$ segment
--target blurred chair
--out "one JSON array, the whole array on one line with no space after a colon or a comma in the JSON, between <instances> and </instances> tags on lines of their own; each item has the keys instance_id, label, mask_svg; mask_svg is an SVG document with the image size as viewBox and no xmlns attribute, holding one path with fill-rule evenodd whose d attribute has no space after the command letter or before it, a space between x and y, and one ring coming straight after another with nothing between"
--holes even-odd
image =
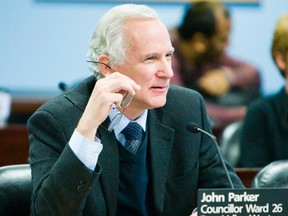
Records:
<instances>
[{"instance_id":1,"label":"blurred chair","mask_svg":"<svg viewBox=\"0 0 288 216\"><path fill-rule=\"evenodd\" d=\"M0 216L30 216L30 207L32 190L31 177L31 170L29 164L22 164L18 165L9 165L0 167Z\"/></svg>"},{"instance_id":2,"label":"blurred chair","mask_svg":"<svg viewBox=\"0 0 288 216\"><path fill-rule=\"evenodd\" d=\"M278 160L280 161L275 161L269 164L260 170L257 174L253 180L251 188L256 188L288 188L288 160Z\"/></svg>"},{"instance_id":3,"label":"blurred chair","mask_svg":"<svg viewBox=\"0 0 288 216\"><path fill-rule=\"evenodd\" d=\"M239 159L240 153L240 142L243 124L243 120L242 120L232 123L225 128L224 129L222 133L220 138L219 145L222 151L223 155L224 158L230 163L232 167L237 167Z\"/></svg>"}]
</instances>

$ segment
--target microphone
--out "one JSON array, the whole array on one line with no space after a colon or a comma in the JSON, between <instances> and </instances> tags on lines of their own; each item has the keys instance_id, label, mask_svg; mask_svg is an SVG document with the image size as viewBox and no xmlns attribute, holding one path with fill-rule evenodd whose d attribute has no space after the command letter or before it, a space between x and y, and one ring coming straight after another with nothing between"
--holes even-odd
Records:
<instances>
[{"instance_id":1,"label":"microphone","mask_svg":"<svg viewBox=\"0 0 288 216\"><path fill-rule=\"evenodd\" d=\"M69 86L65 83L63 82L59 82L58 85L59 89L64 92L67 92L65 91L69 90Z\"/></svg>"},{"instance_id":2,"label":"microphone","mask_svg":"<svg viewBox=\"0 0 288 216\"><path fill-rule=\"evenodd\" d=\"M226 166L221 152L219 147L217 143L216 137L213 135L198 127L198 125L196 123L190 122L186 127L188 131L193 132L191 133L196 133L200 132L206 135L211 138L216 146L217 152L218 154L223 167L227 178L229 182L232 189L234 189L234 185L233 184L230 176Z\"/></svg>"}]
</instances>

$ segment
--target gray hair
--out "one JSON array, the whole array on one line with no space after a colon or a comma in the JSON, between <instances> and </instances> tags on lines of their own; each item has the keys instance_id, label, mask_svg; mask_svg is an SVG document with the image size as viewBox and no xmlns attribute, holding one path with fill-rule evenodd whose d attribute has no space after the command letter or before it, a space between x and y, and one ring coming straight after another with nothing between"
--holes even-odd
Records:
<instances>
[{"instance_id":1,"label":"gray hair","mask_svg":"<svg viewBox=\"0 0 288 216\"><path fill-rule=\"evenodd\" d=\"M100 20L94 32L90 42L87 57L93 61L97 61L99 56L103 54L110 55L110 64L118 65L122 63L126 56L126 51L130 45L129 41L126 40L125 35L124 24L129 20L137 18L144 19L160 19L156 12L152 9L147 6L143 5L129 4L124 4L119 6L114 7L107 12ZM92 63L90 68L94 73L98 80L102 75L99 70L97 63Z\"/></svg>"}]
</instances>

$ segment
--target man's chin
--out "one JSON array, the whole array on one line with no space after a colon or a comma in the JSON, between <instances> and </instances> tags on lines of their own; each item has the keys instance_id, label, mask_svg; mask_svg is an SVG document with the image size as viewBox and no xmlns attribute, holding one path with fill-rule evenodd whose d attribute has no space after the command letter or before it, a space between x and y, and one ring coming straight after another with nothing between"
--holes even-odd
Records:
<instances>
[{"instance_id":1,"label":"man's chin","mask_svg":"<svg viewBox=\"0 0 288 216\"><path fill-rule=\"evenodd\" d=\"M163 107L166 103L166 98L164 99L155 100L155 102L151 104L151 108L150 109Z\"/></svg>"}]
</instances>

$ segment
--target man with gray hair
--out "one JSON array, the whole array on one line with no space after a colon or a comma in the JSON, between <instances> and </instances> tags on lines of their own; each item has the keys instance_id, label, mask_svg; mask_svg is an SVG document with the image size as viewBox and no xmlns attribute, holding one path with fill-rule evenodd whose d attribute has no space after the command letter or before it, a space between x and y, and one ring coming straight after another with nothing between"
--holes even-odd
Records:
<instances>
[{"instance_id":1,"label":"man with gray hair","mask_svg":"<svg viewBox=\"0 0 288 216\"><path fill-rule=\"evenodd\" d=\"M194 122L207 131L212 133L202 97L192 90L170 85L170 80L173 75L171 60L174 51L168 30L153 10L145 5L125 4L113 8L105 14L98 24L91 40L88 55L95 75L88 78L76 87L47 102L32 115L28 121L33 192L31 209L32 215L86 215L90 216L121 215L189 215L196 206L197 188L230 187L229 180L224 172L213 141L200 134L193 134L186 130L187 123ZM230 175L235 187L244 187L231 167L227 164Z\"/></svg>"}]
</instances>

